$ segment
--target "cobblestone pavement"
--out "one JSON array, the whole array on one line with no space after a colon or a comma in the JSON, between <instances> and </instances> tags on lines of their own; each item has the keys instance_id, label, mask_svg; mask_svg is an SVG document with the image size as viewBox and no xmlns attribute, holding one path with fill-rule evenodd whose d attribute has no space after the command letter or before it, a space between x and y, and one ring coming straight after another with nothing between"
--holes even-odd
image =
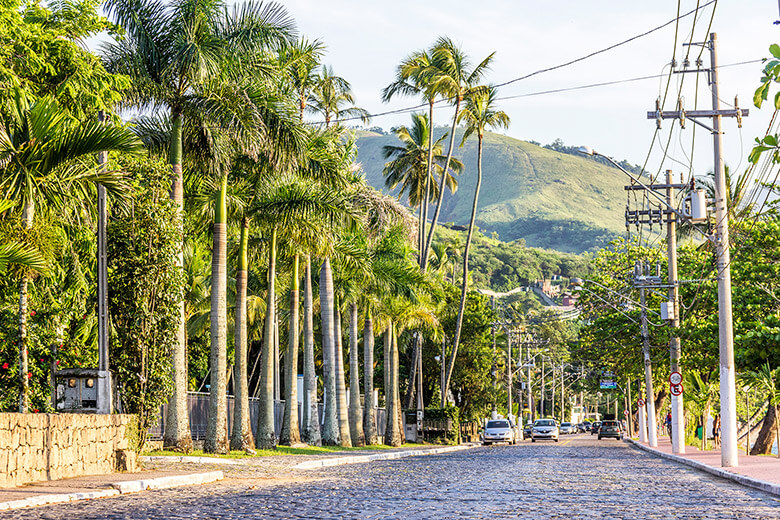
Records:
<instances>
[{"instance_id":1,"label":"cobblestone pavement","mask_svg":"<svg viewBox=\"0 0 780 520\"><path fill-rule=\"evenodd\" d=\"M0 514L0 518L70 520L83 519L236 519L263 518L461 518L490 519L514 518L553 519L756 519L780 519L780 499L646 454L619 441L580 435L562 439L559 443L524 442L517 446L490 446L449 454L335 467L312 471L287 470L285 475L276 475L277 480L269 480L267 471L253 479L250 468L228 470L229 479L219 484L142 493L115 498L53 506Z\"/></svg>"}]
</instances>

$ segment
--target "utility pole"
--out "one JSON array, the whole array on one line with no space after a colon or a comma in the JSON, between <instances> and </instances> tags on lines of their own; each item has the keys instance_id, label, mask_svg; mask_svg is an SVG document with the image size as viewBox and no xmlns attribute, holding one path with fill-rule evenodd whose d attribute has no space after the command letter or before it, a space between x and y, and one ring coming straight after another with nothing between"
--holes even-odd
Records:
<instances>
[{"instance_id":1,"label":"utility pole","mask_svg":"<svg viewBox=\"0 0 780 520\"><path fill-rule=\"evenodd\" d=\"M531 368L530 347L528 350L527 366L528 374L527 384L528 383L527 395L528 403L528 407L531 421L535 421L535 408L533 405L532 398L531 375Z\"/></svg>"},{"instance_id":2,"label":"utility pole","mask_svg":"<svg viewBox=\"0 0 780 520\"><path fill-rule=\"evenodd\" d=\"M748 110L738 108L736 101L734 110L721 110L720 106L718 77L717 34L711 32L709 42L690 44L707 48L710 52L710 69L703 69L674 71L678 73L697 72L707 72L712 96L712 110L679 111L662 111L648 112L648 119L656 119L659 125L662 119L680 119L681 124L686 118L709 130L713 136L716 226L714 240L716 247L716 256L718 291L719 343L720 372L721 432L721 463L723 467L738 467L738 455L736 417L736 391L733 346L733 334L729 242L727 196L729 188L726 184L722 152L722 134L721 125L723 117L735 117L740 128L742 119L750 114ZM706 125L697 118L712 118L712 128Z\"/></svg>"},{"instance_id":3,"label":"utility pole","mask_svg":"<svg viewBox=\"0 0 780 520\"><path fill-rule=\"evenodd\" d=\"M561 367L561 423L565 421L565 394L564 379L564 375L563 364Z\"/></svg>"},{"instance_id":4,"label":"utility pole","mask_svg":"<svg viewBox=\"0 0 780 520\"><path fill-rule=\"evenodd\" d=\"M716 229L717 265L719 324L720 390L722 436L721 441L721 463L723 467L738 467L738 452L736 418L736 392L733 337L730 265L730 252L727 203L726 196L730 188L726 184L722 153L722 141L720 104L718 90L717 33L711 33L709 47L711 58L711 88L712 92L714 156Z\"/></svg>"},{"instance_id":5,"label":"utility pole","mask_svg":"<svg viewBox=\"0 0 780 520\"><path fill-rule=\"evenodd\" d=\"M631 438L633 434L633 415L631 411L632 410L631 387L631 380L629 377L627 380L627 393L626 409L628 412L627 416L628 434Z\"/></svg>"},{"instance_id":6,"label":"utility pole","mask_svg":"<svg viewBox=\"0 0 780 520\"><path fill-rule=\"evenodd\" d=\"M671 213L667 220L668 287L668 299L672 306L670 320L670 341L669 345L670 357L670 372L680 372L679 362L681 354L681 347L679 334L680 320L677 264L676 215ZM671 394L672 423L672 453L685 453L684 424L683 396ZM672 206L674 202L674 194L672 170L666 170L666 194L667 204Z\"/></svg>"},{"instance_id":7,"label":"utility pole","mask_svg":"<svg viewBox=\"0 0 780 520\"><path fill-rule=\"evenodd\" d=\"M97 293L98 335L98 413L105 414L110 414L113 408L112 403L111 380L109 369L109 348L108 325L107 296L107 246L106 242L107 202L106 189L102 184L98 184L98 218L97 241L97 276L98 280ZM107 170L108 153L104 151L98 153L99 171L103 174ZM101 122L105 121L105 114L101 111L98 116Z\"/></svg>"},{"instance_id":8,"label":"utility pole","mask_svg":"<svg viewBox=\"0 0 780 520\"><path fill-rule=\"evenodd\" d=\"M507 343L507 357L506 366L507 388L507 418L512 417L512 363L511 352L512 346L511 341L511 331L508 325L506 329Z\"/></svg>"},{"instance_id":9,"label":"utility pole","mask_svg":"<svg viewBox=\"0 0 780 520\"><path fill-rule=\"evenodd\" d=\"M638 410L639 436L639 442L649 442L647 437L648 431L646 423L646 419L645 406L638 406ZM641 379L639 385L639 390L638 395L642 396L641 387Z\"/></svg>"},{"instance_id":10,"label":"utility pole","mask_svg":"<svg viewBox=\"0 0 780 520\"><path fill-rule=\"evenodd\" d=\"M541 388L540 411L540 418L544 418L545 414L545 378L544 361L545 359L543 355L542 358L541 382Z\"/></svg>"},{"instance_id":11,"label":"utility pole","mask_svg":"<svg viewBox=\"0 0 780 520\"><path fill-rule=\"evenodd\" d=\"M645 367L646 405L647 411L647 421L648 443L650 447L657 447L656 422L656 418L653 386L652 369L650 353L649 330L648 332L645 287L640 287L641 319L641 326L643 345L643 355Z\"/></svg>"},{"instance_id":12,"label":"utility pole","mask_svg":"<svg viewBox=\"0 0 780 520\"><path fill-rule=\"evenodd\" d=\"M492 410L494 414L497 409L497 399L496 395L497 379L496 347L496 325L494 321L491 325L492 339L492 345L493 351L492 364L493 392L493 397ZM495 296L491 296L491 306L495 314L496 300Z\"/></svg>"}]
</instances>

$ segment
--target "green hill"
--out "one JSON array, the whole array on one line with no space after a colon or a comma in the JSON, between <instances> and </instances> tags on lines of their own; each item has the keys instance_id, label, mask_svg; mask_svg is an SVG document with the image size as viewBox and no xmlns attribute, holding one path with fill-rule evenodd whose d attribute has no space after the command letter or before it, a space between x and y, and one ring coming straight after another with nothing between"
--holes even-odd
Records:
<instances>
[{"instance_id":1,"label":"green hill","mask_svg":"<svg viewBox=\"0 0 780 520\"><path fill-rule=\"evenodd\" d=\"M616 169L602 164L590 158L565 154L523 141L498 134L486 133L483 149L483 181L477 217L478 228L488 233L496 232L503 241L524 239L527 245L576 253L598 249L624 230L625 184L628 178ZM459 179L459 189L454 195L446 194L439 222L453 222L459 225L467 225L470 214L476 175L477 141L473 137L461 148L456 148L455 155L464 162L465 168ZM358 132L358 160L362 165L370 184L386 192L382 171L385 161L382 154L382 146L399 142L393 134L384 135L373 132ZM456 144L460 142L463 130L457 130Z\"/></svg>"}]
</instances>

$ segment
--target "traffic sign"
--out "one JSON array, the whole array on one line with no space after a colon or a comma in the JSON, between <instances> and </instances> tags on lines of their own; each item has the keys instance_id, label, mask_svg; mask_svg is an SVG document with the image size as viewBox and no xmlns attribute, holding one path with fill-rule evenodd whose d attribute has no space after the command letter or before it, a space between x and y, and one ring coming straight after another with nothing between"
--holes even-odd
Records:
<instances>
[{"instance_id":1,"label":"traffic sign","mask_svg":"<svg viewBox=\"0 0 780 520\"><path fill-rule=\"evenodd\" d=\"M624 415L626 416L630 415L629 414L628 410L624 410Z\"/></svg>"},{"instance_id":2,"label":"traffic sign","mask_svg":"<svg viewBox=\"0 0 780 520\"><path fill-rule=\"evenodd\" d=\"M681 384L672 384L670 388L670 391L673 396L678 396L682 395L683 391L683 385Z\"/></svg>"},{"instance_id":3,"label":"traffic sign","mask_svg":"<svg viewBox=\"0 0 780 520\"><path fill-rule=\"evenodd\" d=\"M675 371L670 374L669 379L670 384L674 386L680 385L682 382L682 376L680 372Z\"/></svg>"},{"instance_id":4,"label":"traffic sign","mask_svg":"<svg viewBox=\"0 0 780 520\"><path fill-rule=\"evenodd\" d=\"M640 398L638 401L638 406L642 407L646 405L645 400Z\"/></svg>"}]
</instances>

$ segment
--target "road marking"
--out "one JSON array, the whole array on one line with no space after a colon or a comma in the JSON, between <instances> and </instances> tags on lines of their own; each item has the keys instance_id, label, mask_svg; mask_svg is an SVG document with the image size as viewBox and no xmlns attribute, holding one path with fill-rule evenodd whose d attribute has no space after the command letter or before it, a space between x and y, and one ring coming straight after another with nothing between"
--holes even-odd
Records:
<instances>
[{"instance_id":1,"label":"road marking","mask_svg":"<svg viewBox=\"0 0 780 520\"><path fill-rule=\"evenodd\" d=\"M570 439L559 445L561 446L565 446L572 442L575 439L571 438L573 439Z\"/></svg>"}]
</instances>

